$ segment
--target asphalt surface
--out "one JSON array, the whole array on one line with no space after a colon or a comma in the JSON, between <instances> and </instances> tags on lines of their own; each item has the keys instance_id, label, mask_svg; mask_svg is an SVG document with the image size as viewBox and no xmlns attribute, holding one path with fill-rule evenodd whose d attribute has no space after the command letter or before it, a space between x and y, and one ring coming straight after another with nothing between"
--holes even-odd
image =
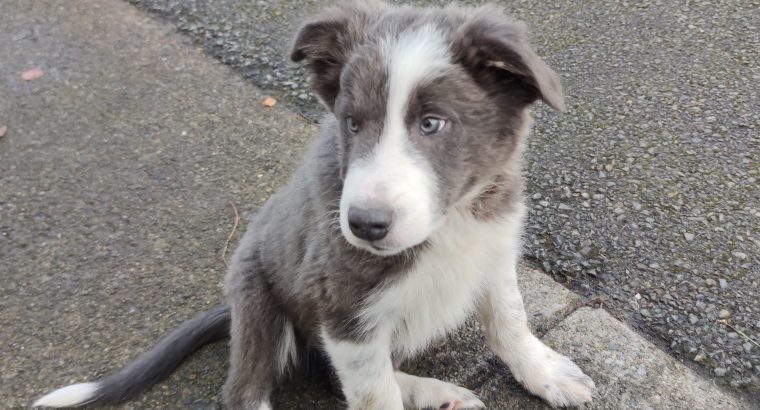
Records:
<instances>
[{"instance_id":1,"label":"asphalt surface","mask_svg":"<svg viewBox=\"0 0 760 410\"><path fill-rule=\"evenodd\" d=\"M760 283L760 4L756 1L635 2L567 1L545 2L503 1L497 3L532 27L534 47L564 79L569 112L560 116L538 107L526 168L532 208L526 234L526 252L559 280L583 295L589 304L602 306L640 330L673 355L701 369L704 375L756 398L760 396ZM235 68L246 79L317 119L320 109L307 87L308 80L303 70L287 62L287 47L299 21L330 2L323 1L252 2L245 0L129 0L132 4L172 22L207 52Z\"/></svg>"}]
</instances>

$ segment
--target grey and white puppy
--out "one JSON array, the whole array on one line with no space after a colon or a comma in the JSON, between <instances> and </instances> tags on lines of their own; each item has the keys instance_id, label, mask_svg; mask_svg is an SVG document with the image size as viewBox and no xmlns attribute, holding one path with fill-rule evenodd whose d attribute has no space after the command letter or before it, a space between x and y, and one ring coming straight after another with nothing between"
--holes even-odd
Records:
<instances>
[{"instance_id":1,"label":"grey and white puppy","mask_svg":"<svg viewBox=\"0 0 760 410\"><path fill-rule=\"evenodd\" d=\"M111 403L128 399L170 373L188 355L207 342L231 336L230 371L224 390L225 405L232 409L270 410L269 397L277 380L297 363L304 346L322 351L337 374L349 409L398 410L405 408L476 409L484 405L472 392L449 383L402 373L398 365L462 324L469 315L477 315L486 329L488 346L507 364L516 378L530 391L555 406L578 405L591 400L594 383L571 360L544 345L529 330L516 277L524 212L520 163L525 138L531 123L528 109L538 98L559 111L565 106L558 76L527 46L525 25L505 17L495 7L412 8L362 2L326 10L302 26L293 45L292 60L305 62L313 73L314 89L330 112L302 165L289 182L257 213L233 256L225 287L227 303L185 324L124 369L100 380L64 387L36 401L35 406L64 406Z\"/></svg>"}]
</instances>

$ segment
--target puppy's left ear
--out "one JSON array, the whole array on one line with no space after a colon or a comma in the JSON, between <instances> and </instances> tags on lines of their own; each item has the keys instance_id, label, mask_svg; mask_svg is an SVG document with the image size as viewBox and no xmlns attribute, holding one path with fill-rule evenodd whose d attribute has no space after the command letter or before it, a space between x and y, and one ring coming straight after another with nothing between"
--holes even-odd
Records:
<instances>
[{"instance_id":1,"label":"puppy's left ear","mask_svg":"<svg viewBox=\"0 0 760 410\"><path fill-rule=\"evenodd\" d=\"M357 2L327 9L302 25L297 34L292 47L291 56L292 61L297 62L306 61L312 73L312 86L329 110L334 111L335 102L340 90L340 77L342 70L355 47L364 41L367 29L389 7L384 3L372 1Z\"/></svg>"},{"instance_id":2,"label":"puppy's left ear","mask_svg":"<svg viewBox=\"0 0 760 410\"><path fill-rule=\"evenodd\" d=\"M469 17L455 43L456 57L471 73L476 81L488 81L491 86L502 86L506 84L519 85L529 103L539 98L551 107L561 112L565 111L565 105L561 82L558 75L538 56L531 49L527 41L527 28L523 22L508 20L498 9L491 7L483 7ZM506 76L512 81L503 81Z\"/></svg>"}]
</instances>

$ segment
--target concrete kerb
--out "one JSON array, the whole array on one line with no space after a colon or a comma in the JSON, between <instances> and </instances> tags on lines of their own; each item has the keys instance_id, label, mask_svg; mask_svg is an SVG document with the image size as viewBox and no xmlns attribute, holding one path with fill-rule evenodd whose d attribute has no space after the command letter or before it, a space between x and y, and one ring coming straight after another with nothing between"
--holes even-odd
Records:
<instances>
[{"instance_id":1,"label":"concrete kerb","mask_svg":"<svg viewBox=\"0 0 760 410\"><path fill-rule=\"evenodd\" d=\"M543 339L545 343L573 358L597 382L597 390L592 408L604 409L621 408L650 409L736 409L749 408L748 404L744 403L725 393L713 384L664 352L603 310L584 307L577 310L547 333Z\"/></svg>"},{"instance_id":2,"label":"concrete kerb","mask_svg":"<svg viewBox=\"0 0 760 410\"><path fill-rule=\"evenodd\" d=\"M523 264L520 269L520 285L531 327L547 345L572 358L596 382L597 388L593 403L586 407L595 409L750 409L750 405L735 398L672 357L602 309L585 307L577 308L580 297L531 266ZM546 407L532 397L507 391L503 386L513 386L515 382L510 375L500 370L492 358L480 372L492 374L482 385L472 386L492 409L521 409ZM488 352L479 353L488 356Z\"/></svg>"}]
</instances>

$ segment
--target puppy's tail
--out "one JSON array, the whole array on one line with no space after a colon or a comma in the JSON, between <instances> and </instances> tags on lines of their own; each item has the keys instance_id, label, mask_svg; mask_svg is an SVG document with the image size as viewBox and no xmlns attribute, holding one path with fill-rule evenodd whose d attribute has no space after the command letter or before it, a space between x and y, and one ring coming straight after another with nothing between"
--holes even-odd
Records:
<instances>
[{"instance_id":1,"label":"puppy's tail","mask_svg":"<svg viewBox=\"0 0 760 410\"><path fill-rule=\"evenodd\" d=\"M71 385L55 390L36 401L32 406L65 407L73 407L87 405L100 405L116 403L127 400L146 390L167 376L181 364L183 360L204 345L229 337L231 316L229 306L219 305L185 323L165 337L150 350L144 353L121 370L96 381Z\"/></svg>"}]
</instances>

